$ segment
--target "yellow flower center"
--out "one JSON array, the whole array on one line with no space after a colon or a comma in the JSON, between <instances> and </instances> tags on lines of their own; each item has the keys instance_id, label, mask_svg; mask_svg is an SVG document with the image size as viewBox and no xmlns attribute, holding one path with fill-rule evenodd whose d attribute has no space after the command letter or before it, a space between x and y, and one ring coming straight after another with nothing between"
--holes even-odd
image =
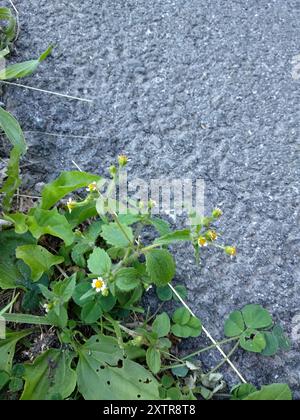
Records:
<instances>
[{"instance_id":1,"label":"yellow flower center","mask_svg":"<svg viewBox=\"0 0 300 420\"><path fill-rule=\"evenodd\" d=\"M95 283L95 288L97 289L101 289L103 287L104 283L102 280L98 279L97 279Z\"/></svg>"}]
</instances>

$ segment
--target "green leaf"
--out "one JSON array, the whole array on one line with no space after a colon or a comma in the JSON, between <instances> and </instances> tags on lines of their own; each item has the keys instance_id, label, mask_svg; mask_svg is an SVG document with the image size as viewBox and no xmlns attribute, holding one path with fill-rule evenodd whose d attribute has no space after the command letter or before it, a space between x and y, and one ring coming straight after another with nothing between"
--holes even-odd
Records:
<instances>
[{"instance_id":1,"label":"green leaf","mask_svg":"<svg viewBox=\"0 0 300 420\"><path fill-rule=\"evenodd\" d=\"M288 385L284 384L271 384L273 385L263 386L261 390L253 393L247 396L244 400L250 400L255 401L253 400L270 401L291 401L292 399L292 393Z\"/></svg>"},{"instance_id":2,"label":"green leaf","mask_svg":"<svg viewBox=\"0 0 300 420\"><path fill-rule=\"evenodd\" d=\"M171 372L172 370L173 375L177 376L178 377L186 377L189 371L189 369L185 366L180 366L182 367L172 368Z\"/></svg>"},{"instance_id":3,"label":"green leaf","mask_svg":"<svg viewBox=\"0 0 300 420\"><path fill-rule=\"evenodd\" d=\"M177 309L174 313L172 319L175 324L172 326L171 330L174 335L178 337L184 338L193 337L197 337L201 334L202 330L202 326L201 321L197 318L192 316L186 308L182 307Z\"/></svg>"},{"instance_id":4,"label":"green leaf","mask_svg":"<svg viewBox=\"0 0 300 420\"><path fill-rule=\"evenodd\" d=\"M173 322L179 324L183 326L184 325L188 324L189 320L190 320L191 316L190 312L184 307L180 307L182 308L178 308L174 313L172 317Z\"/></svg>"},{"instance_id":5,"label":"green leaf","mask_svg":"<svg viewBox=\"0 0 300 420\"><path fill-rule=\"evenodd\" d=\"M13 148L10 155L10 159L8 165L6 173L7 179L2 187L0 191L5 194L2 202L3 208L6 212L10 209L11 201L13 197L15 192L20 185L21 182L19 174L19 164L21 156L25 154L27 149L25 139L23 133L19 124L17 120L9 113L0 107L0 127L5 133Z\"/></svg>"},{"instance_id":6,"label":"green leaf","mask_svg":"<svg viewBox=\"0 0 300 420\"><path fill-rule=\"evenodd\" d=\"M16 345L18 341L27 336L31 333L31 330L24 330L20 332L8 332L5 339L0 339L0 371L4 371L10 373L12 368L12 364L14 356L15 350Z\"/></svg>"},{"instance_id":7,"label":"green leaf","mask_svg":"<svg viewBox=\"0 0 300 420\"><path fill-rule=\"evenodd\" d=\"M0 257L0 287L3 289L12 289L22 285L23 281L23 276L19 269L17 264L16 253L16 249L18 245L24 245L36 243L30 234L21 235L17 234L12 230L8 230L6 231L0 232L0 250L1 248Z\"/></svg>"},{"instance_id":8,"label":"green leaf","mask_svg":"<svg viewBox=\"0 0 300 420\"><path fill-rule=\"evenodd\" d=\"M168 335L170 331L171 326L170 325L170 319L167 313L165 312L156 317L153 323L152 327L152 331L157 334L158 337L164 337Z\"/></svg>"},{"instance_id":9,"label":"green leaf","mask_svg":"<svg viewBox=\"0 0 300 420\"><path fill-rule=\"evenodd\" d=\"M91 286L91 283L83 282L81 283L80 283L76 286L74 291L72 297L76 304L80 306L83 306L88 302L94 299L94 291ZM92 294L88 296L87 294L90 290L91 291L93 292ZM87 295L86 297L83 296Z\"/></svg>"},{"instance_id":10,"label":"green leaf","mask_svg":"<svg viewBox=\"0 0 300 420\"><path fill-rule=\"evenodd\" d=\"M122 268L116 273L115 282L116 280L116 285L120 291L128 292L134 289L139 286L140 282L137 270L134 268L130 267L128 268Z\"/></svg>"},{"instance_id":11,"label":"green leaf","mask_svg":"<svg viewBox=\"0 0 300 420\"><path fill-rule=\"evenodd\" d=\"M242 384L233 388L231 392L232 396L232 400L243 400L251 394L257 391L257 390L253 385L249 384Z\"/></svg>"},{"instance_id":12,"label":"green leaf","mask_svg":"<svg viewBox=\"0 0 300 420\"><path fill-rule=\"evenodd\" d=\"M170 301L172 299L173 293L170 287L168 285L166 286L160 287L156 287L156 293L159 299L164 302L166 301Z\"/></svg>"},{"instance_id":13,"label":"green leaf","mask_svg":"<svg viewBox=\"0 0 300 420\"><path fill-rule=\"evenodd\" d=\"M154 283L158 286L163 286L169 283L173 278L175 274L176 269L174 260L172 256L168 251L164 249L158 250L154 249L146 253L146 263L147 271L153 283Z\"/></svg>"},{"instance_id":14,"label":"green leaf","mask_svg":"<svg viewBox=\"0 0 300 420\"><path fill-rule=\"evenodd\" d=\"M21 128L18 122L14 117L14 116L0 107L0 126L5 133L10 142L19 154L20 156L25 154L27 150L26 142Z\"/></svg>"},{"instance_id":15,"label":"green leaf","mask_svg":"<svg viewBox=\"0 0 300 420\"><path fill-rule=\"evenodd\" d=\"M76 285L76 273L71 276L72 277L66 278L64 280L53 283L53 291L55 295L59 298L61 303L68 303L71 298L74 292Z\"/></svg>"},{"instance_id":16,"label":"green leaf","mask_svg":"<svg viewBox=\"0 0 300 420\"><path fill-rule=\"evenodd\" d=\"M268 357L276 355L279 349L279 344L277 339L272 332L263 332L266 343L266 346L262 353L263 356L268 356Z\"/></svg>"},{"instance_id":17,"label":"green leaf","mask_svg":"<svg viewBox=\"0 0 300 420\"><path fill-rule=\"evenodd\" d=\"M275 325L272 332L273 332L273 334L276 338L278 342L280 350L289 351L291 347L291 344L289 338L287 337L286 336L283 329L280 325Z\"/></svg>"},{"instance_id":18,"label":"green leaf","mask_svg":"<svg viewBox=\"0 0 300 420\"><path fill-rule=\"evenodd\" d=\"M190 241L191 239L191 233L190 229L187 229L183 230L177 231L170 233L169 233L161 237L156 239L154 242L155 244L164 245L169 245L175 242L184 241Z\"/></svg>"},{"instance_id":19,"label":"green leaf","mask_svg":"<svg viewBox=\"0 0 300 420\"><path fill-rule=\"evenodd\" d=\"M1 37L1 41L0 42L1 48L5 48L10 42L14 41L15 38L17 34L17 24L16 20L13 15L12 11L8 8L4 7L0 7L0 19L1 21L5 21L6 23L5 25L1 25L1 32L3 33L3 37Z\"/></svg>"},{"instance_id":20,"label":"green leaf","mask_svg":"<svg viewBox=\"0 0 300 420\"><path fill-rule=\"evenodd\" d=\"M249 328L258 329L267 328L271 326L273 322L271 316L268 311L263 308L262 306L258 305L246 305L242 310L243 317L246 325Z\"/></svg>"},{"instance_id":21,"label":"green leaf","mask_svg":"<svg viewBox=\"0 0 300 420\"><path fill-rule=\"evenodd\" d=\"M46 210L52 207L60 200L68 194L81 188L87 187L90 183L97 182L101 179L101 177L84 172L76 171L67 171L62 173L56 180L49 184L45 186L42 192L42 197L41 208Z\"/></svg>"},{"instance_id":22,"label":"green leaf","mask_svg":"<svg viewBox=\"0 0 300 420\"><path fill-rule=\"evenodd\" d=\"M13 377L10 381L9 386L9 391L12 392L18 392L23 389L24 381L20 378Z\"/></svg>"},{"instance_id":23,"label":"green leaf","mask_svg":"<svg viewBox=\"0 0 300 420\"><path fill-rule=\"evenodd\" d=\"M24 324L35 325L51 325L51 323L46 316L38 316L27 314L21 314L7 313L3 315L3 316L6 321L9 322Z\"/></svg>"},{"instance_id":24,"label":"green leaf","mask_svg":"<svg viewBox=\"0 0 300 420\"><path fill-rule=\"evenodd\" d=\"M67 326L68 320L68 315L66 307L64 305L57 303L53 308L53 309L49 311L47 315L47 319L50 323L51 325L59 327L63 329Z\"/></svg>"},{"instance_id":25,"label":"green leaf","mask_svg":"<svg viewBox=\"0 0 300 420\"><path fill-rule=\"evenodd\" d=\"M38 281L44 273L49 271L52 266L62 263L64 260L64 258L54 255L44 248L38 245L25 245L17 247L16 251L16 255L18 259L22 259L30 268L33 281Z\"/></svg>"},{"instance_id":26,"label":"green leaf","mask_svg":"<svg viewBox=\"0 0 300 420\"><path fill-rule=\"evenodd\" d=\"M102 308L99 303L98 300L94 299L94 300L87 302L82 308L81 315L81 319L84 323L88 324L92 324L98 321L100 317L101 317L103 313Z\"/></svg>"},{"instance_id":27,"label":"green leaf","mask_svg":"<svg viewBox=\"0 0 300 420\"><path fill-rule=\"evenodd\" d=\"M153 374L157 374L160 370L161 366L161 359L159 350L151 347L147 349L146 356L146 361L149 368L153 373Z\"/></svg>"},{"instance_id":28,"label":"green leaf","mask_svg":"<svg viewBox=\"0 0 300 420\"><path fill-rule=\"evenodd\" d=\"M174 378L172 376L165 374L164 374L161 379L161 383L164 388L170 388L174 383Z\"/></svg>"},{"instance_id":29,"label":"green leaf","mask_svg":"<svg viewBox=\"0 0 300 420\"><path fill-rule=\"evenodd\" d=\"M69 351L58 349L50 349L37 358L36 359L33 364L25 365L25 372L24 376L25 382L25 387L20 400L51 400L56 395L61 394L62 399L66 399L74 391L76 384L76 373L71 367L73 356Z\"/></svg>"},{"instance_id":30,"label":"green leaf","mask_svg":"<svg viewBox=\"0 0 300 420\"><path fill-rule=\"evenodd\" d=\"M235 337L240 335L244 332L246 327L245 326L244 320L241 312L240 311L236 311L232 313L231 313L228 319L225 323L224 332L225 330L225 335L228 337Z\"/></svg>"},{"instance_id":31,"label":"green leaf","mask_svg":"<svg viewBox=\"0 0 300 420\"><path fill-rule=\"evenodd\" d=\"M178 285L174 287L176 291L183 300L185 300L187 297L188 293L186 287L182 285ZM173 291L173 299L178 302L180 301L175 293Z\"/></svg>"},{"instance_id":32,"label":"green leaf","mask_svg":"<svg viewBox=\"0 0 300 420\"><path fill-rule=\"evenodd\" d=\"M245 350L251 352L258 353L262 353L262 352L266 347L266 342L264 334L260 332L255 330L250 329L245 331L242 335L240 339L240 346Z\"/></svg>"},{"instance_id":33,"label":"green leaf","mask_svg":"<svg viewBox=\"0 0 300 420\"><path fill-rule=\"evenodd\" d=\"M141 365L130 360L124 359L122 350L119 348L117 340L112 337L107 337L102 335L98 335L90 338L84 345L79 348L79 362L77 367L78 385L79 391L86 400L155 400L159 399L159 394L158 389L159 385L155 378Z\"/></svg>"},{"instance_id":34,"label":"green leaf","mask_svg":"<svg viewBox=\"0 0 300 420\"><path fill-rule=\"evenodd\" d=\"M90 256L87 263L90 272L96 275L105 276L109 274L111 269L111 264L112 266L111 260L109 256L104 250L96 247Z\"/></svg>"},{"instance_id":35,"label":"green leaf","mask_svg":"<svg viewBox=\"0 0 300 420\"><path fill-rule=\"evenodd\" d=\"M7 67L0 71L0 80L9 80L22 78L30 75L34 73L37 69L40 63L45 60L52 50L52 47L49 47L39 58L35 60L31 60L16 64L11 65Z\"/></svg>"},{"instance_id":36,"label":"green leaf","mask_svg":"<svg viewBox=\"0 0 300 420\"><path fill-rule=\"evenodd\" d=\"M172 400L178 401L182 399L182 395L179 389L175 387L173 387L167 390L167 398L171 399Z\"/></svg>"},{"instance_id":37,"label":"green leaf","mask_svg":"<svg viewBox=\"0 0 300 420\"><path fill-rule=\"evenodd\" d=\"M14 214L8 214L4 216L4 219L14 224L15 228L15 232L18 234L23 234L27 232L28 231L27 220L27 215L23 213L18 213L18 212Z\"/></svg>"},{"instance_id":38,"label":"green leaf","mask_svg":"<svg viewBox=\"0 0 300 420\"><path fill-rule=\"evenodd\" d=\"M149 222L153 225L160 235L166 235L171 232L170 225L169 223L164 220L156 218L151 218Z\"/></svg>"},{"instance_id":39,"label":"green leaf","mask_svg":"<svg viewBox=\"0 0 300 420\"><path fill-rule=\"evenodd\" d=\"M120 224L120 226L116 223L111 223L103 226L101 235L106 242L111 245L115 247L126 247L130 245L133 241L134 238L133 233L131 228L123 224Z\"/></svg>"},{"instance_id":40,"label":"green leaf","mask_svg":"<svg viewBox=\"0 0 300 420\"><path fill-rule=\"evenodd\" d=\"M61 239L65 242L66 246L70 246L74 240L74 234L70 225L65 217L59 213L57 209L47 210L43 210L38 208L34 210L32 215L28 217L28 223L29 229L33 236L37 239L46 234L48 234Z\"/></svg>"},{"instance_id":41,"label":"green leaf","mask_svg":"<svg viewBox=\"0 0 300 420\"><path fill-rule=\"evenodd\" d=\"M6 372L4 371L0 371L0 391L6 386L10 379L10 375Z\"/></svg>"}]
</instances>

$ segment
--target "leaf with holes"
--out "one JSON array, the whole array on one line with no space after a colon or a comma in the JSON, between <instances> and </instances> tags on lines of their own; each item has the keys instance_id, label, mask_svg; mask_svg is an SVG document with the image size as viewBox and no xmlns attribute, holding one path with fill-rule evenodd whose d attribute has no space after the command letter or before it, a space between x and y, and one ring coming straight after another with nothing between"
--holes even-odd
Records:
<instances>
[{"instance_id":1,"label":"leaf with holes","mask_svg":"<svg viewBox=\"0 0 300 420\"><path fill-rule=\"evenodd\" d=\"M102 335L92 337L82 346L78 348L79 354L79 360L77 368L78 384L79 391L86 400L134 400L138 399L145 400L155 400L159 399L158 383L151 373L147 371L144 367L130 360L123 358L123 352L119 347L116 339Z\"/></svg>"},{"instance_id":2,"label":"leaf with holes","mask_svg":"<svg viewBox=\"0 0 300 420\"><path fill-rule=\"evenodd\" d=\"M18 341L27 336L31 333L31 330L23 330L25 331L17 332L8 332L5 339L1 339L0 342L0 371L4 371L8 373L10 373L12 367L12 363L15 351L15 348Z\"/></svg>"},{"instance_id":3,"label":"leaf with holes","mask_svg":"<svg viewBox=\"0 0 300 420\"><path fill-rule=\"evenodd\" d=\"M25 386L20 400L49 400L56 399L59 395L61 399L66 399L74 391L76 384L76 372L70 367L74 356L75 355L66 350L56 349L50 349L45 352L36 359L33 364L25 364L25 374L24 372Z\"/></svg>"},{"instance_id":4,"label":"leaf with holes","mask_svg":"<svg viewBox=\"0 0 300 420\"><path fill-rule=\"evenodd\" d=\"M244 350L255 353L262 353L263 351L266 347L266 340L264 334L258 331L252 329L248 329L242 335L240 339L240 345Z\"/></svg>"}]
</instances>

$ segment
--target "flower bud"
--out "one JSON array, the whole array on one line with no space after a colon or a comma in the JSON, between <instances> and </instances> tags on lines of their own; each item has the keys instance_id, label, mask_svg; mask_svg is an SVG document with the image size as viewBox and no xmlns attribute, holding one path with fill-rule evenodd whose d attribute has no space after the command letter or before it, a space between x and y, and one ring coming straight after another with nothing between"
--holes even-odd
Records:
<instances>
[{"instance_id":1,"label":"flower bud","mask_svg":"<svg viewBox=\"0 0 300 420\"><path fill-rule=\"evenodd\" d=\"M219 219L223 214L222 210L218 208L215 208L212 213L212 215L215 219Z\"/></svg>"},{"instance_id":2,"label":"flower bud","mask_svg":"<svg viewBox=\"0 0 300 420\"><path fill-rule=\"evenodd\" d=\"M216 232L212 230L208 230L205 234L205 238L209 241L215 241L218 237L217 233Z\"/></svg>"},{"instance_id":3,"label":"flower bud","mask_svg":"<svg viewBox=\"0 0 300 420\"><path fill-rule=\"evenodd\" d=\"M128 161L128 157L125 155L119 155L118 158L118 162L121 168L122 167L123 167L127 165Z\"/></svg>"},{"instance_id":4,"label":"flower bud","mask_svg":"<svg viewBox=\"0 0 300 420\"><path fill-rule=\"evenodd\" d=\"M225 249L225 253L230 256L233 257L237 255L237 251L236 247L230 246L226 246Z\"/></svg>"},{"instance_id":5,"label":"flower bud","mask_svg":"<svg viewBox=\"0 0 300 420\"><path fill-rule=\"evenodd\" d=\"M115 165L111 165L113 166L110 166L109 171L111 176L114 177L117 173L117 169Z\"/></svg>"}]
</instances>

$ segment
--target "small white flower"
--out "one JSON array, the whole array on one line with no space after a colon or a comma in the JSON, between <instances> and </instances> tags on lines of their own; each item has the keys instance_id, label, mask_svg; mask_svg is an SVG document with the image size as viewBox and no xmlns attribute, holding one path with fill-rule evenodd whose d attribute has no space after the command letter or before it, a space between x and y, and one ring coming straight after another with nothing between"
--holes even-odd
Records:
<instances>
[{"instance_id":1,"label":"small white flower","mask_svg":"<svg viewBox=\"0 0 300 420\"><path fill-rule=\"evenodd\" d=\"M86 187L86 191L91 192L97 191L97 182L92 182L94 183L89 184L87 188Z\"/></svg>"},{"instance_id":2,"label":"small white flower","mask_svg":"<svg viewBox=\"0 0 300 420\"><path fill-rule=\"evenodd\" d=\"M50 304L45 303L44 305L43 303L43 308L45 311L45 313L49 313L49 312L51 308L50 309Z\"/></svg>"},{"instance_id":3,"label":"small white flower","mask_svg":"<svg viewBox=\"0 0 300 420\"><path fill-rule=\"evenodd\" d=\"M67 200L67 207L69 211L70 214L75 207L76 207L76 203L72 198L69 198L68 202Z\"/></svg>"},{"instance_id":4,"label":"small white flower","mask_svg":"<svg viewBox=\"0 0 300 420\"><path fill-rule=\"evenodd\" d=\"M100 291L103 295L103 291L105 293L107 289L107 286L103 278L99 277L98 278L93 280L92 283L92 287L97 291L95 292L100 293Z\"/></svg>"}]
</instances>

